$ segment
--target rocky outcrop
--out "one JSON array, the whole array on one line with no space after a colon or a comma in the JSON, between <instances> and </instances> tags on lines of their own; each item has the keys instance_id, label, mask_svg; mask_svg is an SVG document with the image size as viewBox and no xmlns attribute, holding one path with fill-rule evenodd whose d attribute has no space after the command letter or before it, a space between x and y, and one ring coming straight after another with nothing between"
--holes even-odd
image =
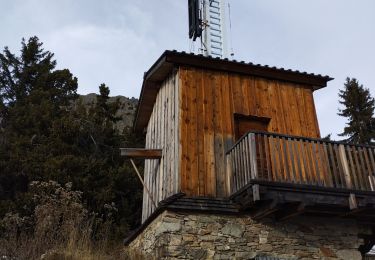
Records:
<instances>
[{"instance_id":1,"label":"rocky outcrop","mask_svg":"<svg viewBox=\"0 0 375 260\"><path fill-rule=\"evenodd\" d=\"M112 96L114 97L110 97L108 101L109 103L119 101L120 103L120 107L116 114L116 116L120 117L121 119L116 123L116 127L121 133L125 127L132 127L134 119L136 109L138 101L138 99L134 98L128 98L124 96ZM86 105L87 106L95 103L96 101L96 94L94 93L89 93L91 94L84 95L80 95L79 99L81 100L82 104Z\"/></svg>"}]
</instances>

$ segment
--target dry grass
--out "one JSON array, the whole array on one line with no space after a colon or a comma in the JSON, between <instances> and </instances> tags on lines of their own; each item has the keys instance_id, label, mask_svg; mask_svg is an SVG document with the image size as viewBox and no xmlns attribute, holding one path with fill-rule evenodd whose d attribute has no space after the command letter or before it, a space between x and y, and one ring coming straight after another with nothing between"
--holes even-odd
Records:
<instances>
[{"instance_id":1,"label":"dry grass","mask_svg":"<svg viewBox=\"0 0 375 260\"><path fill-rule=\"evenodd\" d=\"M72 260L91 259L95 260L120 259L143 259L133 254L132 256L124 250L121 241L117 243L109 239L112 225L112 221L104 221L96 215L90 215L81 203L81 193L79 192L70 190L69 185L64 187L54 182L39 182L33 184L32 189L34 189L35 208L30 216L25 216L21 217L18 213L8 213L0 222L0 259L9 260L17 259L26 260L39 259L52 260L67 259Z\"/></svg>"},{"instance_id":2,"label":"dry grass","mask_svg":"<svg viewBox=\"0 0 375 260\"><path fill-rule=\"evenodd\" d=\"M98 241L93 241L91 238L92 229L91 228L92 224L88 222L84 226L71 228L66 240L67 230L61 232L62 236L52 241L50 236L42 236L34 234L25 234L17 235L17 232L8 233L6 237L0 239L0 260L2 256L8 256L3 259L33 259L58 260L62 259L77 260L81 259L85 260L130 259L134 259L133 257L129 257L121 243L117 244L107 239L109 235L102 234L102 239Z\"/></svg>"}]
</instances>

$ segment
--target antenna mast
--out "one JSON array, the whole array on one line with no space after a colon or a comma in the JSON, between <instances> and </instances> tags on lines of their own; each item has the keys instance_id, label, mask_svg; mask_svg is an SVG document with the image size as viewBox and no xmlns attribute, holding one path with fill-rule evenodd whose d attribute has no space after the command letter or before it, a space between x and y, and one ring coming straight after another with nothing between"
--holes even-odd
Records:
<instances>
[{"instance_id":1,"label":"antenna mast","mask_svg":"<svg viewBox=\"0 0 375 260\"><path fill-rule=\"evenodd\" d=\"M225 0L203 0L203 6L202 10L203 24L204 28L203 33L204 54L207 56L211 55L210 56L222 58L227 58L226 28L225 13Z\"/></svg>"},{"instance_id":2,"label":"antenna mast","mask_svg":"<svg viewBox=\"0 0 375 260\"><path fill-rule=\"evenodd\" d=\"M226 38L227 40L225 5L226 0L189 0L189 36L194 42L197 38L201 38L201 51L205 56L209 56L223 58L228 58Z\"/></svg>"}]
</instances>

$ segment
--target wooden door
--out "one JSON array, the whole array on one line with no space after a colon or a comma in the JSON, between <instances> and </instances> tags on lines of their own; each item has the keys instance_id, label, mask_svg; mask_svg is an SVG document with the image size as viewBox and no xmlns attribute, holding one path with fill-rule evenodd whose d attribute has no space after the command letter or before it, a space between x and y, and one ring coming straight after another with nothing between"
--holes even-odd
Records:
<instances>
[{"instance_id":1,"label":"wooden door","mask_svg":"<svg viewBox=\"0 0 375 260\"><path fill-rule=\"evenodd\" d=\"M263 117L259 117L250 115L235 114L234 116L235 126L235 141L239 140L242 136L251 131L257 131L266 132L268 131L268 127L270 120L270 118Z\"/></svg>"},{"instance_id":2,"label":"wooden door","mask_svg":"<svg viewBox=\"0 0 375 260\"><path fill-rule=\"evenodd\" d=\"M235 114L234 119L235 117L235 141L238 141L241 137L245 135L249 132L255 131L262 132L268 132L268 127L270 120L270 118L261 117L246 115ZM269 153L269 146L265 139L265 137L261 135L256 135L256 157L258 177L261 179L269 179L268 174L271 170L269 165L268 167L267 161L270 162Z\"/></svg>"}]
</instances>

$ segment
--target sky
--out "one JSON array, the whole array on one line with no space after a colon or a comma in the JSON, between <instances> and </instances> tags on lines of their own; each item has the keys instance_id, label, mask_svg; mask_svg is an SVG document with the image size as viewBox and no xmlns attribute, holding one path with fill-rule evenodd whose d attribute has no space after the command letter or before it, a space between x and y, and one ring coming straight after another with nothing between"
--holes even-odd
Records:
<instances>
[{"instance_id":1,"label":"sky","mask_svg":"<svg viewBox=\"0 0 375 260\"><path fill-rule=\"evenodd\" d=\"M111 95L122 95L139 98L143 75L162 53L166 49L184 51L189 51L187 0L105 0L0 0L1 11L0 20L0 49L7 45L13 53L20 49L21 39L37 35L44 44L45 49L54 52L59 69L68 68L78 78L80 95L98 91L98 86L104 82L111 88ZM346 77L356 77L375 97L375 0L365 0L230 0L232 25L231 40L235 59L240 60L331 76L336 79L328 83L328 87L314 93L316 108L322 136L332 133L335 139L341 139L335 135L343 131L346 120L338 115L338 91L342 88Z\"/></svg>"}]
</instances>

